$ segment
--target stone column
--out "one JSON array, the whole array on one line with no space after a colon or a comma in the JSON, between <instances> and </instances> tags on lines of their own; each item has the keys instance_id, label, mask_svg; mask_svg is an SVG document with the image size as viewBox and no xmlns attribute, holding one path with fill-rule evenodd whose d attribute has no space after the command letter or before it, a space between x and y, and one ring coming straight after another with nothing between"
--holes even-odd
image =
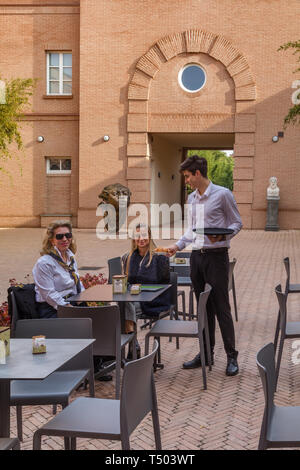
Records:
<instances>
[{"instance_id":1,"label":"stone column","mask_svg":"<svg viewBox=\"0 0 300 470\"><path fill-rule=\"evenodd\" d=\"M267 197L267 222L265 227L265 231L279 231L278 218L278 209L280 197L278 196L271 196Z\"/></svg>"}]
</instances>

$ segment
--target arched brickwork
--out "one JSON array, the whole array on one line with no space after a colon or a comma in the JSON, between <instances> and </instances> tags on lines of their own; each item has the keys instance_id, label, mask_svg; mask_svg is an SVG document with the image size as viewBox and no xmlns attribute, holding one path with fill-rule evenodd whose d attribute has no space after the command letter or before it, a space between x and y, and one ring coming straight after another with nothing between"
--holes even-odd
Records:
<instances>
[{"instance_id":1,"label":"arched brickwork","mask_svg":"<svg viewBox=\"0 0 300 470\"><path fill-rule=\"evenodd\" d=\"M208 55L223 64L234 83L236 108L234 119L235 144L234 148L235 162L234 178L235 184L235 194L243 219L245 227L251 228L251 208L253 197L254 150L255 118L253 103L256 99L256 86L246 57L223 36L200 30L189 30L184 32L169 35L159 40L138 60L128 88L128 96L129 108L127 126L128 134L127 157L127 176L128 184L134 194L133 201L144 203L150 202L150 182L151 176L149 162L145 158L148 154L148 138L149 126L148 105L151 81L167 61L183 53L188 54L203 53Z\"/></svg>"},{"instance_id":2,"label":"arched brickwork","mask_svg":"<svg viewBox=\"0 0 300 470\"><path fill-rule=\"evenodd\" d=\"M129 100L149 100L149 90L151 81L159 71L165 62L182 53L206 53L223 64L234 81L236 93L236 100L241 101L256 100L256 87L247 61L243 54L239 51L225 38L211 33L199 30L190 30L182 33L174 34L161 39L143 56L140 59L136 65L136 69L129 85L128 96Z\"/></svg>"}]
</instances>

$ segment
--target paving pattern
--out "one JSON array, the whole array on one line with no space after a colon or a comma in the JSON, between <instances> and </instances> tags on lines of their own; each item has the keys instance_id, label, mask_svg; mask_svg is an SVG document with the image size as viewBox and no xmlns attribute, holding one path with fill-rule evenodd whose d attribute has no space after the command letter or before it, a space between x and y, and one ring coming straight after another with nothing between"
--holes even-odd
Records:
<instances>
[{"instance_id":1,"label":"paving pattern","mask_svg":"<svg viewBox=\"0 0 300 470\"><path fill-rule=\"evenodd\" d=\"M181 363L190 359L197 353L197 341L192 339L180 339L180 349L176 350L175 343L162 338L162 356L165 368L155 373L163 449L185 449L189 450L204 449L257 449L264 404L263 392L255 360L257 349L273 340L278 307L274 291L276 284L285 282L285 273L282 259L289 255L291 262L291 282L300 282L300 231L282 231L277 233L244 230L232 242L230 258L237 257L235 272L239 320L235 325L240 371L238 376L230 378L225 376L226 359L219 330L217 329L215 356L215 364L212 371L208 373L208 390L203 391L201 370L181 370ZM4 298L9 276L21 279L30 272L38 254L43 231L39 229L0 230L1 271L0 276L0 300ZM79 266L106 266L106 259L122 253L128 248L128 241L111 241L101 242L96 239L93 231L76 230L79 250L77 257ZM276 399L278 405L300 405L300 366L292 363L292 341L286 341L283 355ZM48 406L23 407L24 423L24 436L23 449L31 449L33 432L51 418L52 407ZM154 449L154 443L151 418L147 416L131 437L132 449ZM120 449L120 442L79 439L78 449ZM114 382L98 382L96 386L96 397L113 398L114 394ZM300 295L294 294L288 300L289 320L297 320L300 308ZM43 449L63 449L62 440L58 438L43 438ZM16 435L15 410L12 408L12 435ZM139 329L139 342L143 347L143 339L146 332ZM163 245L170 244L164 240Z\"/></svg>"}]
</instances>

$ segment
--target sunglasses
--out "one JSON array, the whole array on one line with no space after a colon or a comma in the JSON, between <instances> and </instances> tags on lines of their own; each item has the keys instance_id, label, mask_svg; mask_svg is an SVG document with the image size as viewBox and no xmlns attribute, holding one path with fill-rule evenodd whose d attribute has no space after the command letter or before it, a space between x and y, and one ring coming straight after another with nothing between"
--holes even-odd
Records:
<instances>
[{"instance_id":1,"label":"sunglasses","mask_svg":"<svg viewBox=\"0 0 300 470\"><path fill-rule=\"evenodd\" d=\"M71 239L72 238L72 234L71 232L67 232L67 233L56 234L55 236L56 240L62 240L65 236L67 239Z\"/></svg>"}]
</instances>

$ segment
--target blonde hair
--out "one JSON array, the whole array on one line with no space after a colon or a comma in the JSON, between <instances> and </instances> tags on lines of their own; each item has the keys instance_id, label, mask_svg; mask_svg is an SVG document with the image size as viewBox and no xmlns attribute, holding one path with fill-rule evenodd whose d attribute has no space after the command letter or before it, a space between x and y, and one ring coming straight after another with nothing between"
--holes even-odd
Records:
<instances>
[{"instance_id":1,"label":"blonde hair","mask_svg":"<svg viewBox=\"0 0 300 470\"><path fill-rule=\"evenodd\" d=\"M146 224L140 223L142 224L138 224L135 228L135 231L142 228L146 228L148 229L149 247L148 252L149 250L149 261L145 267L149 267L152 261L153 256L156 245L152 238L151 230L149 226ZM130 262L131 257L133 253L138 247L135 239L133 236L131 243L131 248L127 259L125 272L128 276L128 273Z\"/></svg>"},{"instance_id":2,"label":"blonde hair","mask_svg":"<svg viewBox=\"0 0 300 470\"><path fill-rule=\"evenodd\" d=\"M40 253L42 256L48 254L50 254L49 253L53 247L51 240L54 238L54 233L56 229L62 227L67 227L71 233L72 231L72 225L70 222L66 221L55 221L48 226L42 245L42 250ZM69 249L75 254L77 250L76 242L75 241L73 237L70 245Z\"/></svg>"}]
</instances>

